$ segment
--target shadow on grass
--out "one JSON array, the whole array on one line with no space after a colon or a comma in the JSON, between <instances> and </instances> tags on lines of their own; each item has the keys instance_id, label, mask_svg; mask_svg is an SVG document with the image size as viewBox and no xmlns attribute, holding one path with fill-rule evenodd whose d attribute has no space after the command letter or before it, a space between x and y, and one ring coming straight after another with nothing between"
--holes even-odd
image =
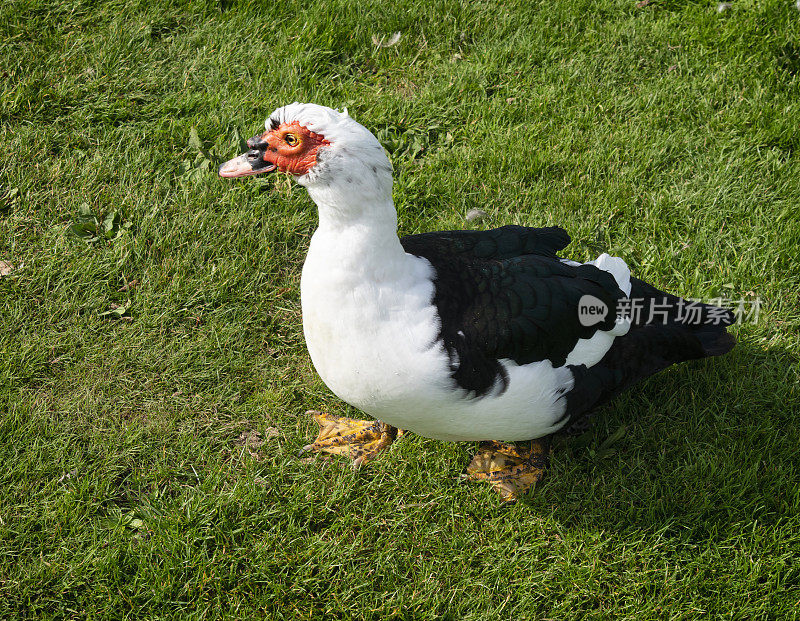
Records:
<instances>
[{"instance_id":1,"label":"shadow on grass","mask_svg":"<svg viewBox=\"0 0 800 621\"><path fill-rule=\"evenodd\" d=\"M747 523L773 524L798 513L798 400L796 377L799 358L795 351L774 347L764 349L741 342L728 357L687 364L656 376L595 413L593 428L579 438L561 436L554 443L553 465L544 483L521 503L539 511L548 508L556 519L566 525L594 526L611 532L646 527L678 532L691 539L727 536ZM604 442L625 426L625 435L610 447Z\"/></svg>"}]
</instances>

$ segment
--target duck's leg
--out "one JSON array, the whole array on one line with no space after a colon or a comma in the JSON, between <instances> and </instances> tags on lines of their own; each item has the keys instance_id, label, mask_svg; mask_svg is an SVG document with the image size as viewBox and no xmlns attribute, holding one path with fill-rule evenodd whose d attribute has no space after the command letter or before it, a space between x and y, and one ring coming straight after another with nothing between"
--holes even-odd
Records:
<instances>
[{"instance_id":1,"label":"duck's leg","mask_svg":"<svg viewBox=\"0 0 800 621\"><path fill-rule=\"evenodd\" d=\"M320 426L319 434L313 443L303 447L303 451L321 452L346 455L353 459L353 467L357 467L373 458L392 444L396 438L400 437L405 432L380 421L366 421L315 411L307 411Z\"/></svg>"},{"instance_id":2,"label":"duck's leg","mask_svg":"<svg viewBox=\"0 0 800 621\"><path fill-rule=\"evenodd\" d=\"M550 436L518 444L493 441L482 442L478 452L467 467L465 473L467 479L474 480L488 481L504 500L510 502L516 501L518 497L526 492L543 477L549 462L550 444Z\"/></svg>"}]
</instances>

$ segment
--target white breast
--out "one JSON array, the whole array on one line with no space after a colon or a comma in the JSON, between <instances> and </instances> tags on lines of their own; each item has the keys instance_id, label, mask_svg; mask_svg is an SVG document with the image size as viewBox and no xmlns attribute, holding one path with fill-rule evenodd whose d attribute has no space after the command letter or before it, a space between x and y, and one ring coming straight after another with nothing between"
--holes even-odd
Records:
<instances>
[{"instance_id":1,"label":"white breast","mask_svg":"<svg viewBox=\"0 0 800 621\"><path fill-rule=\"evenodd\" d=\"M304 265L301 286L304 333L310 355L317 371L330 389L342 399L367 412L377 404L406 397L424 373L435 373L435 377L441 377L439 366L446 362L446 356L436 341L439 329L435 308L431 303L433 296L432 269L426 260L402 254L403 265L381 265L379 271L363 263L357 271L322 252L318 233Z\"/></svg>"},{"instance_id":2,"label":"white breast","mask_svg":"<svg viewBox=\"0 0 800 621\"><path fill-rule=\"evenodd\" d=\"M342 239L332 240L319 231L315 234L303 271L301 286L304 331L309 352L316 369L327 386L340 398L375 418L428 437L450 440L520 440L543 436L556 430L565 407L559 391L572 387L572 375L566 368L555 368L547 361L521 366L511 361L503 361L509 377L508 389L476 398L459 388L451 377L450 359L438 338L439 324L433 300L433 269L427 260L400 252L376 261L355 264L339 255Z\"/></svg>"}]
</instances>

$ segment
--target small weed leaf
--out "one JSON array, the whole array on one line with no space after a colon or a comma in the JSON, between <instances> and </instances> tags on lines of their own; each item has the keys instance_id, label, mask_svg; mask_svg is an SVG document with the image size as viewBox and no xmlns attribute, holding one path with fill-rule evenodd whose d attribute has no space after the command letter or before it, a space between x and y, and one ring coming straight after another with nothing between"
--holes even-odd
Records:
<instances>
[{"instance_id":1,"label":"small weed leaf","mask_svg":"<svg viewBox=\"0 0 800 621\"><path fill-rule=\"evenodd\" d=\"M136 517L133 511L122 514L118 507L114 507L110 516L106 517L102 522L103 526L109 529L113 530L119 527L127 528L135 531L144 528L145 524L143 520Z\"/></svg>"},{"instance_id":2,"label":"small weed leaf","mask_svg":"<svg viewBox=\"0 0 800 621\"><path fill-rule=\"evenodd\" d=\"M596 447L590 446L596 433L591 429L574 439L571 443L573 449L585 449L592 460L598 461L609 457L615 454L618 450L613 446L626 436L627 426L621 426Z\"/></svg>"},{"instance_id":3,"label":"small weed leaf","mask_svg":"<svg viewBox=\"0 0 800 621\"><path fill-rule=\"evenodd\" d=\"M187 182L195 182L207 177L209 171L215 168L223 159L214 149L214 147L208 148L205 147L198 134L196 127L192 127L189 132L189 138L188 142L189 156L182 161L180 165L180 180ZM240 143L243 142L246 146L246 141L242 141L240 136L237 135Z\"/></svg>"},{"instance_id":4,"label":"small weed leaf","mask_svg":"<svg viewBox=\"0 0 800 621\"><path fill-rule=\"evenodd\" d=\"M121 222L121 217L117 211L112 211L107 214L103 222L102 228L103 232L107 235L119 230Z\"/></svg>"},{"instance_id":5,"label":"small weed leaf","mask_svg":"<svg viewBox=\"0 0 800 621\"><path fill-rule=\"evenodd\" d=\"M70 227L73 234L90 244L99 241L113 241L119 238L123 233L131 228L132 223L123 221L120 211L113 210L107 213L102 222L97 218L88 204L84 203L79 206L79 212Z\"/></svg>"},{"instance_id":6,"label":"small weed leaf","mask_svg":"<svg viewBox=\"0 0 800 621\"><path fill-rule=\"evenodd\" d=\"M593 429L589 429L589 430L585 432L573 440L572 440L570 444L573 449L583 449L588 447L592 442L595 433Z\"/></svg>"},{"instance_id":7,"label":"small weed leaf","mask_svg":"<svg viewBox=\"0 0 800 621\"><path fill-rule=\"evenodd\" d=\"M600 451L610 448L615 444L621 440L626 434L627 429L626 426L621 426L613 432L610 436L603 441L600 447Z\"/></svg>"},{"instance_id":8,"label":"small weed leaf","mask_svg":"<svg viewBox=\"0 0 800 621\"><path fill-rule=\"evenodd\" d=\"M394 157L411 160L417 159L425 152L430 151L433 146L439 142L449 144L453 140L452 135L448 132L440 139L441 129L440 125L431 125L425 128L406 129L396 126L387 126L377 131L376 136L387 151Z\"/></svg>"},{"instance_id":9,"label":"small weed leaf","mask_svg":"<svg viewBox=\"0 0 800 621\"><path fill-rule=\"evenodd\" d=\"M19 188L7 188L0 186L0 213L9 211L18 198L19 196Z\"/></svg>"},{"instance_id":10,"label":"small weed leaf","mask_svg":"<svg viewBox=\"0 0 800 621\"><path fill-rule=\"evenodd\" d=\"M621 426L602 442L597 449L588 449L588 453L592 459L598 461L610 457L616 453L617 449L612 447L625 436L627 429L625 426Z\"/></svg>"},{"instance_id":11,"label":"small weed leaf","mask_svg":"<svg viewBox=\"0 0 800 621\"><path fill-rule=\"evenodd\" d=\"M196 127L191 127L189 134L189 147L192 149L201 153L203 152L202 144L198 135Z\"/></svg>"},{"instance_id":12,"label":"small weed leaf","mask_svg":"<svg viewBox=\"0 0 800 621\"><path fill-rule=\"evenodd\" d=\"M129 310L131 305L129 301L124 304L120 305L112 303L110 309L105 311L98 314L98 317L102 318L106 317L114 319L119 319L125 316Z\"/></svg>"},{"instance_id":13,"label":"small weed leaf","mask_svg":"<svg viewBox=\"0 0 800 621\"><path fill-rule=\"evenodd\" d=\"M84 203L80 205L78 214L70 228L74 234L88 242L97 241L97 236L99 223L88 204Z\"/></svg>"},{"instance_id":14,"label":"small weed leaf","mask_svg":"<svg viewBox=\"0 0 800 621\"><path fill-rule=\"evenodd\" d=\"M233 130L233 141L237 148L237 153L243 153L249 149L246 138L242 137L240 130L236 126Z\"/></svg>"},{"instance_id":15,"label":"small weed leaf","mask_svg":"<svg viewBox=\"0 0 800 621\"><path fill-rule=\"evenodd\" d=\"M63 481L67 481L73 478L77 475L78 471L76 467L71 470L63 474L58 481L58 483L62 483Z\"/></svg>"},{"instance_id":16,"label":"small weed leaf","mask_svg":"<svg viewBox=\"0 0 800 621\"><path fill-rule=\"evenodd\" d=\"M142 528L144 525L144 521L138 518L132 518L127 522L126 526L132 529L138 529Z\"/></svg>"}]
</instances>

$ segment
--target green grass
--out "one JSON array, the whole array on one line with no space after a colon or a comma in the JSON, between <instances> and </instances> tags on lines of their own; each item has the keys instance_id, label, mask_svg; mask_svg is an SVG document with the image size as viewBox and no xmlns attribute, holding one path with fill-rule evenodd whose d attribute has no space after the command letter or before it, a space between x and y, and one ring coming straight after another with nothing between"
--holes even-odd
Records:
<instances>
[{"instance_id":1,"label":"green grass","mask_svg":"<svg viewBox=\"0 0 800 621\"><path fill-rule=\"evenodd\" d=\"M797 619L800 600L800 355L800 160L800 13L789 0L740 0L720 14L712 2L657 0L641 9L631 0L568 0L459 3L453 0L281 2L9 1L0 6L0 256L15 269L0 279L0 618L169 618L736 619ZM480 226L561 224L573 235L570 256L584 261L606 250L627 260L638 276L687 297L761 297L760 321L736 327L739 346L727 357L670 369L604 408L587 437L558 440L549 477L524 501L506 508L489 488L457 481L474 446L407 437L373 466L353 474L345 461L304 461L295 455L313 432L306 408L348 412L316 377L304 347L299 309L299 270L317 216L308 195L285 179L221 181L213 165L237 153L238 136L254 135L273 108L297 100L344 107L391 146L396 173L395 193L402 233L466 227L464 215L477 206L490 214ZM95 224L88 212L100 219L118 213L110 234L89 242L72 233L73 223ZM403 33L395 47L376 49L371 37ZM609 449L603 443L623 426L626 434Z\"/></svg>"}]
</instances>

